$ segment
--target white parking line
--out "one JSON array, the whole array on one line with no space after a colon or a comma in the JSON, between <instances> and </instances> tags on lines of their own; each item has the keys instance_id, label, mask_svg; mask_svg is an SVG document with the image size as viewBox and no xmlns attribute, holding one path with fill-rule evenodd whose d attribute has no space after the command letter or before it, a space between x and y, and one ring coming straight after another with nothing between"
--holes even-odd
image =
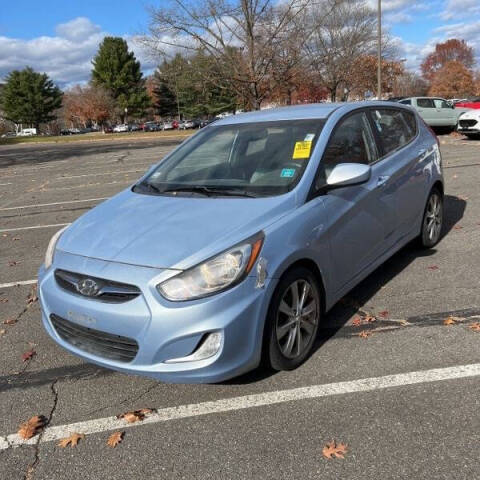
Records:
<instances>
[{"instance_id":1,"label":"white parking line","mask_svg":"<svg viewBox=\"0 0 480 480\"><path fill-rule=\"evenodd\" d=\"M7 283L0 284L0 289L4 288L8 288L23 285L28 285L35 284L37 283L37 279L33 279L31 280L19 281Z\"/></svg>"},{"instance_id":2,"label":"white parking line","mask_svg":"<svg viewBox=\"0 0 480 480\"><path fill-rule=\"evenodd\" d=\"M68 225L70 225L70 223L62 223L60 224L56 224L42 225L23 227L19 227L7 229L1 229L0 232L1 233L19 231L25 230L40 229L45 228L62 227Z\"/></svg>"},{"instance_id":3,"label":"white parking line","mask_svg":"<svg viewBox=\"0 0 480 480\"><path fill-rule=\"evenodd\" d=\"M200 403L160 409L145 418L142 422L130 424L115 417L109 417L101 418L47 428L40 439L34 437L29 440L24 440L17 434L11 434L5 437L0 437L0 450L27 444L41 443L58 440L66 437L75 432L89 434L141 426L179 419L240 410L249 408L266 406L295 401L345 394L380 390L395 387L474 377L480 375L480 363L474 364L412 372L342 382L311 386L293 389L269 392Z\"/></svg>"},{"instance_id":4,"label":"white parking line","mask_svg":"<svg viewBox=\"0 0 480 480\"><path fill-rule=\"evenodd\" d=\"M79 203L95 201L101 201L107 199L111 197L100 197L98 198L93 198L81 200L77 200L57 202L51 203L38 204L18 206L0 208L0 211L14 210L40 207L60 205L67 204Z\"/></svg>"}]
</instances>

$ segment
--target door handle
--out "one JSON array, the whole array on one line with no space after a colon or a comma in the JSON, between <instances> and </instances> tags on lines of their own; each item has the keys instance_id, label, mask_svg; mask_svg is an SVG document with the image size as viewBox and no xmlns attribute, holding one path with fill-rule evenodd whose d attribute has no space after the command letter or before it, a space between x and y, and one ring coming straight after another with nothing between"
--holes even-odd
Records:
<instances>
[{"instance_id":1,"label":"door handle","mask_svg":"<svg viewBox=\"0 0 480 480\"><path fill-rule=\"evenodd\" d=\"M387 185L387 183L390 177L388 176L379 176L377 182L377 188L382 188Z\"/></svg>"}]
</instances>

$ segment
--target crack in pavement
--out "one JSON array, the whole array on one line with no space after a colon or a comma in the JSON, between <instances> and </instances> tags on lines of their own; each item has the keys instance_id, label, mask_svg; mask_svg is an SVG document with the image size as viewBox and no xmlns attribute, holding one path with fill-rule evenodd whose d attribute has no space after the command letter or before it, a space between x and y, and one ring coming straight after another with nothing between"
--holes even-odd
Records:
<instances>
[{"instance_id":1,"label":"crack in pavement","mask_svg":"<svg viewBox=\"0 0 480 480\"><path fill-rule=\"evenodd\" d=\"M35 470L40 460L40 443L46 429L50 423L52 419L57 406L58 400L58 392L55 387L59 379L55 379L50 386L53 397L53 404L49 414L47 418L47 421L41 432L40 432L34 445L34 459L32 463L28 466L23 480L31 480L34 478Z\"/></svg>"}]
</instances>

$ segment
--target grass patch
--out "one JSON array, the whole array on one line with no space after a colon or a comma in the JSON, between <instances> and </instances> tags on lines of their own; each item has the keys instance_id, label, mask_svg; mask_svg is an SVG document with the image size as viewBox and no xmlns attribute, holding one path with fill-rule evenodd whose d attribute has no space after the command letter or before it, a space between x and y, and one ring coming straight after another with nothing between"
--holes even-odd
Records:
<instances>
[{"instance_id":1,"label":"grass patch","mask_svg":"<svg viewBox=\"0 0 480 480\"><path fill-rule=\"evenodd\" d=\"M0 145L11 145L29 143L67 143L87 141L91 141L134 140L169 138L169 137L181 139L182 137L187 138L197 131L192 131L145 132L133 132L123 133L105 134L98 132L94 133L60 136L40 136L24 137L0 138Z\"/></svg>"}]
</instances>

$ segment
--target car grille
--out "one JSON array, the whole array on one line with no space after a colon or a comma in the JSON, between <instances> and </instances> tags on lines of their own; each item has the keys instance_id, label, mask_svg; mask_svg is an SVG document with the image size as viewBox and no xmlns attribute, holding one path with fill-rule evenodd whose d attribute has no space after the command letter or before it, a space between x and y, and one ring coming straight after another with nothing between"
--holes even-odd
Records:
<instances>
[{"instance_id":1,"label":"car grille","mask_svg":"<svg viewBox=\"0 0 480 480\"><path fill-rule=\"evenodd\" d=\"M464 120L459 120L459 125L462 127L472 127L476 125L477 121L474 119L462 119Z\"/></svg>"},{"instance_id":2,"label":"car grille","mask_svg":"<svg viewBox=\"0 0 480 480\"><path fill-rule=\"evenodd\" d=\"M133 299L140 295L142 291L137 287L132 285L120 283L108 280L76 273L58 269L55 272L55 279L60 287L74 294L87 298L99 300L110 303L122 303ZM92 280L98 285L98 291L92 295L86 295L79 290L79 283L83 280Z\"/></svg>"},{"instance_id":3,"label":"car grille","mask_svg":"<svg viewBox=\"0 0 480 480\"><path fill-rule=\"evenodd\" d=\"M130 338L112 334L86 327L71 322L55 314L51 314L50 317L51 322L58 335L65 341L81 350L104 358L121 362L129 362L133 360L138 351L138 344L135 340Z\"/></svg>"}]
</instances>

